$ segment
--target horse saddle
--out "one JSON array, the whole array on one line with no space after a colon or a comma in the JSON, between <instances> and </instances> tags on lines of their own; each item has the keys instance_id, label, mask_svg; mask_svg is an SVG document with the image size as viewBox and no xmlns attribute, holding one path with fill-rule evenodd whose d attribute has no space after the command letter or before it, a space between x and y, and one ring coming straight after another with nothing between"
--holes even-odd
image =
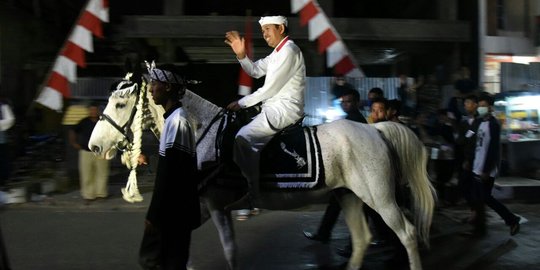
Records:
<instances>
[{"instance_id":1,"label":"horse saddle","mask_svg":"<svg viewBox=\"0 0 540 270\"><path fill-rule=\"evenodd\" d=\"M261 188L279 189L283 188L304 189L308 189L317 187L323 183L322 178L324 174L323 169L320 147L316 134L316 127L302 127L300 119L298 122L282 130L273 137L261 152L260 167L260 184ZM243 178L238 167L233 160L233 148L235 136L239 129L250 122L251 120L259 111L254 109L237 111L237 115L232 117L218 137L220 153L219 162L224 165L218 177L221 184L228 185L245 185L245 180L237 181Z\"/></svg>"}]
</instances>

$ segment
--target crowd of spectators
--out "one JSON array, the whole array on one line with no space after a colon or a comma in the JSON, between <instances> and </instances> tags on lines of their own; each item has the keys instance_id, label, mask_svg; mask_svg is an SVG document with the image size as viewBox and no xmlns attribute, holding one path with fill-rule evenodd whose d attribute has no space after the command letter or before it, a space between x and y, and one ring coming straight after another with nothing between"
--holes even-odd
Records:
<instances>
[{"instance_id":1,"label":"crowd of spectators","mask_svg":"<svg viewBox=\"0 0 540 270\"><path fill-rule=\"evenodd\" d=\"M495 199L491 194L494 180L500 172L500 149L500 124L494 115L493 108L494 100L492 95L482 91L475 82L471 79L467 68L461 68L455 75L451 85L443 85L434 74L418 76L412 84L405 75L400 75L400 84L397 90L399 99L388 100L384 96L384 90L377 87L370 89L366 100L362 101L364 115L369 123L388 121L398 122L410 127L425 145L429 155L428 170L439 199L437 207L451 207L463 202L471 207L470 217L463 221L473 225L472 234L476 236L485 234L486 230L485 212L484 207L487 205L500 215L509 227L511 236L518 232L520 218ZM338 96L348 84L341 79L338 92L333 90L334 95ZM447 92L447 88L451 88L452 93Z\"/></svg>"}]
</instances>

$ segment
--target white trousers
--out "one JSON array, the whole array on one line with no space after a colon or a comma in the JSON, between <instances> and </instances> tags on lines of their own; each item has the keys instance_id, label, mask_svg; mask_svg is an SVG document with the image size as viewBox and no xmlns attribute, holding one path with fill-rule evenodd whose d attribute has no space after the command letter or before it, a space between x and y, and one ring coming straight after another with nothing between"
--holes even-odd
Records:
<instances>
[{"instance_id":1,"label":"white trousers","mask_svg":"<svg viewBox=\"0 0 540 270\"><path fill-rule=\"evenodd\" d=\"M81 196L85 199L106 198L108 195L109 160L99 159L91 152L83 150L79 150L79 166L80 188Z\"/></svg>"},{"instance_id":2,"label":"white trousers","mask_svg":"<svg viewBox=\"0 0 540 270\"><path fill-rule=\"evenodd\" d=\"M248 124L240 129L235 138L235 143L233 157L234 161L240 168L244 177L247 179L249 188L254 197L258 197L259 193L260 161L260 154L265 145L271 140L274 135L286 127L295 123L298 119L287 119L283 117L278 118L269 116L267 111L264 110L259 114ZM269 120L267 119L278 119L277 121Z\"/></svg>"}]
</instances>

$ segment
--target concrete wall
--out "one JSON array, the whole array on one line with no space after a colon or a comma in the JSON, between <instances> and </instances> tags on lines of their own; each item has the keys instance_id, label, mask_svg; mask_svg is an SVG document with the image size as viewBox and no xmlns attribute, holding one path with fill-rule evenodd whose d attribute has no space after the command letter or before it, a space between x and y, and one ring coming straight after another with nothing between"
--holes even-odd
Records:
<instances>
[{"instance_id":1,"label":"concrete wall","mask_svg":"<svg viewBox=\"0 0 540 270\"><path fill-rule=\"evenodd\" d=\"M519 56L536 55L536 49L534 46L533 42L530 38L522 37L500 36L484 36L484 47L486 53L508 54Z\"/></svg>"}]
</instances>

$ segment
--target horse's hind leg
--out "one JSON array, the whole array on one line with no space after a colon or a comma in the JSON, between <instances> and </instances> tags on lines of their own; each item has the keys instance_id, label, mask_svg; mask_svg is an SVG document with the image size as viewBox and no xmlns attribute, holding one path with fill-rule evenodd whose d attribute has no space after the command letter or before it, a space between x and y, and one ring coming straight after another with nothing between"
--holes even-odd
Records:
<instances>
[{"instance_id":1,"label":"horse's hind leg","mask_svg":"<svg viewBox=\"0 0 540 270\"><path fill-rule=\"evenodd\" d=\"M223 249L225 258L228 263L229 269L233 270L237 268L237 264L236 260L237 254L237 246L235 240L233 223L230 211L226 211L213 209L209 212L211 212L212 219L217 229Z\"/></svg>"},{"instance_id":2,"label":"horse's hind leg","mask_svg":"<svg viewBox=\"0 0 540 270\"><path fill-rule=\"evenodd\" d=\"M376 210L383 219L386 224L395 232L400 241L406 249L409 260L410 268L412 270L417 270L422 269L422 267L419 254L415 227L408 221L404 214L400 209L395 203L391 203L384 205L380 203L376 205Z\"/></svg>"},{"instance_id":3,"label":"horse's hind leg","mask_svg":"<svg viewBox=\"0 0 540 270\"><path fill-rule=\"evenodd\" d=\"M350 232L352 243L352 253L347 266L347 270L356 270L361 268L366 249L368 248L371 238L371 234L366 220L364 215L363 206L363 202L353 193L346 193L339 196L339 201L343 211L348 228Z\"/></svg>"},{"instance_id":4,"label":"horse's hind leg","mask_svg":"<svg viewBox=\"0 0 540 270\"><path fill-rule=\"evenodd\" d=\"M234 230L233 223L230 211L227 211L215 209L210 209L210 213L213 221L217 229L223 249L225 258L228 264L229 269L232 270L237 269L237 246L235 240Z\"/></svg>"}]
</instances>

